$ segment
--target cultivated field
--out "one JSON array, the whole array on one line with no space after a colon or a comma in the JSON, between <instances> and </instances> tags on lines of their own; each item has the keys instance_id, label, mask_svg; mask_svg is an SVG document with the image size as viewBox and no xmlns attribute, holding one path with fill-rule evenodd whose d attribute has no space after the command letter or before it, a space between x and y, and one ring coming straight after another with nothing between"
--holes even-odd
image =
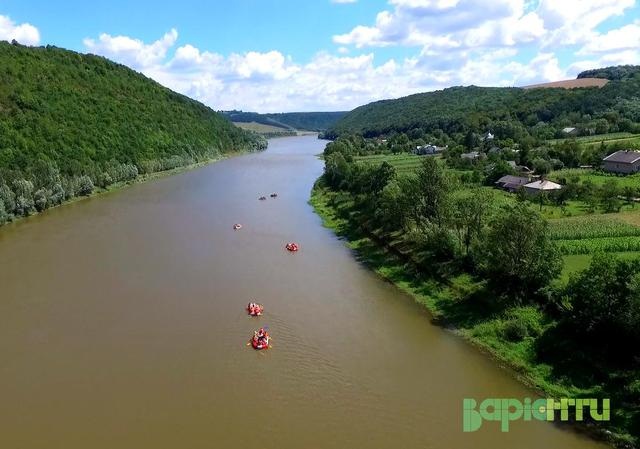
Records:
<instances>
[{"instance_id":1,"label":"cultivated field","mask_svg":"<svg viewBox=\"0 0 640 449\"><path fill-rule=\"evenodd\" d=\"M546 83L524 86L523 87L524 89L545 88L562 88L569 89L574 88L597 87L602 87L607 84L609 80L605 79L597 78L583 78L579 79L566 80Z\"/></svg>"}]
</instances>

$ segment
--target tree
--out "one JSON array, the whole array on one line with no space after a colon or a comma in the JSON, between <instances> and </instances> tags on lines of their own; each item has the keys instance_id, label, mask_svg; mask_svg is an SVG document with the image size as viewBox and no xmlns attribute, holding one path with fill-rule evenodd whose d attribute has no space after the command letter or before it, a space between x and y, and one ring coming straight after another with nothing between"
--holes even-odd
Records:
<instances>
[{"instance_id":1,"label":"tree","mask_svg":"<svg viewBox=\"0 0 640 449\"><path fill-rule=\"evenodd\" d=\"M325 178L330 186L334 188L340 188L343 181L347 180L350 173L350 167L342 153L338 151L339 152L334 152L327 155L325 161Z\"/></svg>"},{"instance_id":2,"label":"tree","mask_svg":"<svg viewBox=\"0 0 640 449\"><path fill-rule=\"evenodd\" d=\"M549 161L542 158L536 158L533 162L533 167L536 173L540 174L541 175L545 175L549 173L552 169L552 165Z\"/></svg>"},{"instance_id":3,"label":"tree","mask_svg":"<svg viewBox=\"0 0 640 449\"><path fill-rule=\"evenodd\" d=\"M535 295L560 273L562 265L562 259L557 248L549 236L547 222L536 212L532 210L524 203L516 203L515 205L503 207L501 211L492 221L487 236L482 241L482 267L496 289L508 295L512 295L516 301L521 301L527 297Z\"/></svg>"},{"instance_id":4,"label":"tree","mask_svg":"<svg viewBox=\"0 0 640 449\"><path fill-rule=\"evenodd\" d=\"M610 179L605 182L602 186L600 190L600 200L603 208L605 212L609 213L614 212L618 212L622 206L622 203L618 196L621 194L620 188L615 180Z\"/></svg>"},{"instance_id":5,"label":"tree","mask_svg":"<svg viewBox=\"0 0 640 449\"><path fill-rule=\"evenodd\" d=\"M15 211L16 204L15 203L15 193L8 187L6 183L0 181L0 202L3 202L5 212L11 214Z\"/></svg>"},{"instance_id":6,"label":"tree","mask_svg":"<svg viewBox=\"0 0 640 449\"><path fill-rule=\"evenodd\" d=\"M418 186L419 190L417 194L418 217L416 217L419 224L423 222L430 222L434 223L438 226L443 226L449 212L449 206L448 202L451 185L451 181L447 176L444 170L435 158L429 157L423 160L421 167L418 171Z\"/></svg>"},{"instance_id":7,"label":"tree","mask_svg":"<svg viewBox=\"0 0 640 449\"><path fill-rule=\"evenodd\" d=\"M32 212L34 208L33 191L34 187L32 182L24 179L16 179L13 183L13 189L15 193L15 211L17 216L28 216Z\"/></svg>"},{"instance_id":8,"label":"tree","mask_svg":"<svg viewBox=\"0 0 640 449\"><path fill-rule=\"evenodd\" d=\"M40 189L35 192L34 197L34 203L35 207L38 212L41 212L47 208L47 193L44 189Z\"/></svg>"},{"instance_id":9,"label":"tree","mask_svg":"<svg viewBox=\"0 0 640 449\"><path fill-rule=\"evenodd\" d=\"M77 193L82 196L90 195L93 191L94 187L93 183L90 177L86 175L82 175L78 180L78 189Z\"/></svg>"},{"instance_id":10,"label":"tree","mask_svg":"<svg viewBox=\"0 0 640 449\"><path fill-rule=\"evenodd\" d=\"M609 254L600 253L594 256L589 267L578 274L571 277L564 292L571 304L570 319L576 330L605 345L612 342L633 347L635 343L625 340L631 337L635 342L636 354L638 346L640 327L640 260L621 260Z\"/></svg>"},{"instance_id":11,"label":"tree","mask_svg":"<svg viewBox=\"0 0 640 449\"><path fill-rule=\"evenodd\" d=\"M396 175L396 171L394 167L386 161L385 161L373 172L371 181L370 192L373 195L377 196L384 188Z\"/></svg>"},{"instance_id":12,"label":"tree","mask_svg":"<svg viewBox=\"0 0 640 449\"><path fill-rule=\"evenodd\" d=\"M636 196L636 189L635 189L631 186L625 186L623 189L623 194L627 203L631 205L633 207L635 206L635 202L634 200Z\"/></svg>"},{"instance_id":13,"label":"tree","mask_svg":"<svg viewBox=\"0 0 640 449\"><path fill-rule=\"evenodd\" d=\"M460 247L464 249L464 254L468 256L471 245L481 234L486 224L486 219L489 213L492 197L486 190L478 189L469 194L464 195L455 199L453 206L452 219L453 224Z\"/></svg>"},{"instance_id":14,"label":"tree","mask_svg":"<svg viewBox=\"0 0 640 449\"><path fill-rule=\"evenodd\" d=\"M1 200L0 202L0 225L2 225L9 221L10 217L8 213L7 213L5 209L4 204Z\"/></svg>"}]
</instances>

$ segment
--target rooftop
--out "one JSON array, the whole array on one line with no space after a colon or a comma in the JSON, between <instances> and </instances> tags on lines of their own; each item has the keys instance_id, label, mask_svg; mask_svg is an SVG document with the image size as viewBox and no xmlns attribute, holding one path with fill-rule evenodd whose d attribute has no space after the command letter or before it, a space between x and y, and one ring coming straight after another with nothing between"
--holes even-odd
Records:
<instances>
[{"instance_id":1,"label":"rooftop","mask_svg":"<svg viewBox=\"0 0 640 449\"><path fill-rule=\"evenodd\" d=\"M625 150L621 150L614 153L604 158L603 161L618 163L625 163L630 164L634 163L640 159L640 151Z\"/></svg>"},{"instance_id":2,"label":"rooftop","mask_svg":"<svg viewBox=\"0 0 640 449\"><path fill-rule=\"evenodd\" d=\"M532 182L523 186L526 188L544 191L553 190L558 190L562 188L561 185L551 181L545 180L540 180L538 181Z\"/></svg>"}]
</instances>

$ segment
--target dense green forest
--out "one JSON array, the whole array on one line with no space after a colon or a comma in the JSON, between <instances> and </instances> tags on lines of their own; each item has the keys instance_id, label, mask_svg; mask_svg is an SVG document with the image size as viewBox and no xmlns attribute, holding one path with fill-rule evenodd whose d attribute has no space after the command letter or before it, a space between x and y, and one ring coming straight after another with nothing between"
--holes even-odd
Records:
<instances>
[{"instance_id":1,"label":"dense green forest","mask_svg":"<svg viewBox=\"0 0 640 449\"><path fill-rule=\"evenodd\" d=\"M579 88L574 89L546 88L531 89L486 87L454 87L438 91L413 95L399 99L379 101L357 108L348 114L327 131L326 137L333 139L347 134L358 134L367 137L388 136L404 132L410 139L422 139L426 141L445 140L463 145L469 134L481 135L490 131L498 141L506 141L530 147L548 139L564 137L563 128L574 127L578 135L590 135L617 132L640 133L640 72L637 67L626 66L585 72L591 76L605 76L613 80L601 88Z\"/></svg>"},{"instance_id":2,"label":"dense green forest","mask_svg":"<svg viewBox=\"0 0 640 449\"><path fill-rule=\"evenodd\" d=\"M95 187L105 188L114 183L133 180L139 175L176 168L211 159L230 152L265 149L267 143L263 138L235 127L226 118L200 103L170 90L131 69L98 56L82 54L54 47L28 47L13 43L0 42L0 225L15 216L28 215L77 196L91 193Z\"/></svg>"},{"instance_id":3,"label":"dense green forest","mask_svg":"<svg viewBox=\"0 0 640 449\"><path fill-rule=\"evenodd\" d=\"M611 80L619 80L632 78L640 72L640 66L628 65L624 65L620 66L614 66L590 70L582 72L577 76L578 79L585 78L601 78Z\"/></svg>"},{"instance_id":4,"label":"dense green forest","mask_svg":"<svg viewBox=\"0 0 640 449\"><path fill-rule=\"evenodd\" d=\"M319 131L325 131L334 125L343 117L348 113L346 112L305 112L283 113L261 114L253 112L233 111L220 111L233 122L254 122L286 129L321 132Z\"/></svg>"}]
</instances>

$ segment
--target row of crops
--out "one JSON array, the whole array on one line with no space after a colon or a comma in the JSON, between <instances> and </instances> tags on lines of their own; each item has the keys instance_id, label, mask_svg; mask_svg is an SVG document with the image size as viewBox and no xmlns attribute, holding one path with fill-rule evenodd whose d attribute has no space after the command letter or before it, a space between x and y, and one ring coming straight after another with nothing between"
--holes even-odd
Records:
<instances>
[{"instance_id":1,"label":"row of crops","mask_svg":"<svg viewBox=\"0 0 640 449\"><path fill-rule=\"evenodd\" d=\"M549 224L552 238L556 240L571 240L586 239L604 237L621 237L640 236L640 227L635 226L606 215L591 216L559 219L549 221Z\"/></svg>"},{"instance_id":2,"label":"row of crops","mask_svg":"<svg viewBox=\"0 0 640 449\"><path fill-rule=\"evenodd\" d=\"M595 238L571 240L560 240L557 242L561 252L566 255L590 254L598 252L635 252L640 251L640 237L605 237L601 238Z\"/></svg>"},{"instance_id":3,"label":"row of crops","mask_svg":"<svg viewBox=\"0 0 640 449\"><path fill-rule=\"evenodd\" d=\"M423 157L409 154L402 154L398 155L374 155L355 158L360 162L374 165L378 165L385 161L392 165L398 173L411 173L418 170L422 162Z\"/></svg>"},{"instance_id":4,"label":"row of crops","mask_svg":"<svg viewBox=\"0 0 640 449\"><path fill-rule=\"evenodd\" d=\"M558 245L562 253L566 255L591 254L597 252L623 252L640 251L640 227L629 224L607 215L592 216L560 219L549 221L551 236Z\"/></svg>"}]
</instances>

